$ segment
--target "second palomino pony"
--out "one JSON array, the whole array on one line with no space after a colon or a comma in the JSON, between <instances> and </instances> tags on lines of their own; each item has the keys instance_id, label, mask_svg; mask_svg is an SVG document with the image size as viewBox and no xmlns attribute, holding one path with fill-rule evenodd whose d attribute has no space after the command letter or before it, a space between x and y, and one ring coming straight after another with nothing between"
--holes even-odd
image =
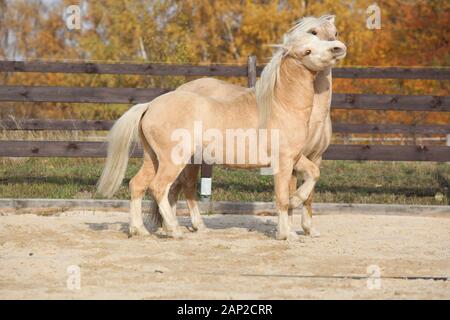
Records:
<instances>
[{"instance_id":1,"label":"second palomino pony","mask_svg":"<svg viewBox=\"0 0 450 320\"><path fill-rule=\"evenodd\" d=\"M331 124L330 111L332 88L331 67L325 70L318 72L314 81L314 91L313 107L310 119L307 142L302 152L304 156L320 167L322 156L330 144L332 131ZM181 86L177 90L191 91L217 99L230 99L246 92L248 88L236 85L220 80L212 78L202 78L187 83ZM325 15L318 18L314 17L306 17L299 20L290 32L305 32L315 35L322 40L335 41L338 35L335 25L335 15ZM183 170L177 182L173 184L169 194L169 199L175 212L177 199L181 189L186 194L195 194L199 165L189 165ZM312 207L313 191L305 202L302 211L301 224L305 235L319 236L318 230L312 226ZM191 195L188 200L193 229L200 230L205 228L196 202ZM292 210L301 204L301 199L294 196L297 189L297 173L294 169L290 184L291 197L289 215L292 220ZM153 207L151 219L156 227L161 226L162 222L157 207Z\"/></svg>"},{"instance_id":2,"label":"second palomino pony","mask_svg":"<svg viewBox=\"0 0 450 320\"><path fill-rule=\"evenodd\" d=\"M130 182L131 199L130 206L130 234L148 234L142 219L141 204L145 191L149 188L158 205L166 230L170 236L181 237L182 233L169 199L169 191L181 172L188 166L187 162L174 161L173 153L180 145L173 138L173 134L182 128L191 137L196 136L196 124L201 123L201 134L211 129L225 136L228 129L257 130L263 125L269 132L276 131L278 136L276 143L279 152L275 153L271 143L267 144L264 151L270 156L265 160L257 159L257 163L236 164L234 156L231 160L226 155L235 153L224 144L223 157L219 162L231 167L268 167L277 162L277 169L274 175L275 196L278 214L277 239L297 238L296 233L291 230L288 214L290 198L289 190L291 177L294 170L305 174L306 180L296 191L294 197L304 202L310 195L319 176L319 168L303 155L308 136L308 127L313 105L314 93L314 81L318 72L328 69L345 56L346 46L339 41L323 41L313 34L291 31L285 36L285 40L264 70L254 90L250 89L229 99L216 99L189 91L177 90L158 97L151 102L134 106L121 117L112 128L108 137L108 154L104 170L98 185L99 192L109 197L117 190L124 176L131 146L133 141L140 140L144 150L144 161L140 170ZM203 149L208 148L208 141L193 139L183 151L183 157L188 160L195 155L198 148ZM186 197L189 205L194 195L187 193ZM185 150L191 151L186 158Z\"/></svg>"}]
</instances>

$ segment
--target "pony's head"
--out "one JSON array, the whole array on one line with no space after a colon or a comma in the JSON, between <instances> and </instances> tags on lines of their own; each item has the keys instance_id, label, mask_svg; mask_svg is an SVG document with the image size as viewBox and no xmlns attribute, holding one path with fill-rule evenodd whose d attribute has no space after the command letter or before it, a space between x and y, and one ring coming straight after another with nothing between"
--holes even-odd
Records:
<instances>
[{"instance_id":1,"label":"pony's head","mask_svg":"<svg viewBox=\"0 0 450 320\"><path fill-rule=\"evenodd\" d=\"M291 56L302 62L307 68L313 71L320 71L333 66L345 57L346 53L346 46L341 42L337 40L338 33L334 24L335 20L335 15L324 15L318 18L314 17L306 17L299 20L295 24L284 37L283 43L280 47L284 52L284 56Z\"/></svg>"},{"instance_id":2,"label":"pony's head","mask_svg":"<svg viewBox=\"0 0 450 320\"><path fill-rule=\"evenodd\" d=\"M338 35L336 28L334 24L335 19L335 15L324 15L318 18L314 17L305 17L297 21L293 27L285 34L283 43L274 47L278 47L278 49L264 69L256 85L255 90L259 112L260 126L265 127L269 116L271 107L274 101L274 94L277 80L279 76L280 67L285 57L292 56L302 63L306 68L312 71L320 71L334 66L337 62L345 57L346 53L346 46L341 42L336 40Z\"/></svg>"},{"instance_id":3,"label":"pony's head","mask_svg":"<svg viewBox=\"0 0 450 320\"><path fill-rule=\"evenodd\" d=\"M296 34L295 37L291 37L283 44L284 56L291 56L304 65L308 70L315 72L321 71L334 66L339 61L345 57L347 48L343 43L337 40L331 41L327 41L321 40L316 36L310 33L306 33L302 34Z\"/></svg>"},{"instance_id":4,"label":"pony's head","mask_svg":"<svg viewBox=\"0 0 450 320\"><path fill-rule=\"evenodd\" d=\"M335 15L324 15L318 18L314 17L306 17L299 19L289 31L287 35L295 36L296 33L309 33L316 36L321 40L335 41L338 37L338 33L337 29L335 25Z\"/></svg>"}]
</instances>

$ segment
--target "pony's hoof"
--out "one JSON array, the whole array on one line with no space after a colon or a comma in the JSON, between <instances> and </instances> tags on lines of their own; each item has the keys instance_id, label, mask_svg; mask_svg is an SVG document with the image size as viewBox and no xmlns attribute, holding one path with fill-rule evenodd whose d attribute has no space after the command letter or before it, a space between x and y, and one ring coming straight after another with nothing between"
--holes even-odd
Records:
<instances>
[{"instance_id":1,"label":"pony's hoof","mask_svg":"<svg viewBox=\"0 0 450 320\"><path fill-rule=\"evenodd\" d=\"M299 238L298 234L294 231L290 231L289 233L284 233L276 232L276 239L279 240L295 241L299 240Z\"/></svg>"},{"instance_id":2,"label":"pony's hoof","mask_svg":"<svg viewBox=\"0 0 450 320\"><path fill-rule=\"evenodd\" d=\"M285 240L292 241L297 241L299 240L299 236L298 235L295 231L291 231L288 235L288 238Z\"/></svg>"},{"instance_id":3,"label":"pony's hoof","mask_svg":"<svg viewBox=\"0 0 450 320\"><path fill-rule=\"evenodd\" d=\"M304 228L304 233L305 235L313 238L317 238L320 237L320 233L317 229L313 228Z\"/></svg>"},{"instance_id":4,"label":"pony's hoof","mask_svg":"<svg viewBox=\"0 0 450 320\"><path fill-rule=\"evenodd\" d=\"M296 196L291 196L289 199L289 209L295 209L303 204L305 202L300 197Z\"/></svg>"},{"instance_id":5,"label":"pony's hoof","mask_svg":"<svg viewBox=\"0 0 450 320\"><path fill-rule=\"evenodd\" d=\"M183 235L182 231L178 228L174 229L176 230L168 231L167 234L168 236L174 239L180 239L184 236Z\"/></svg>"},{"instance_id":6,"label":"pony's hoof","mask_svg":"<svg viewBox=\"0 0 450 320\"><path fill-rule=\"evenodd\" d=\"M275 236L276 240L287 240L288 238L288 234L286 233L277 231Z\"/></svg>"},{"instance_id":7,"label":"pony's hoof","mask_svg":"<svg viewBox=\"0 0 450 320\"><path fill-rule=\"evenodd\" d=\"M150 229L148 230L157 230L162 227L162 223L161 219L159 219L157 215L151 215L147 220L146 226Z\"/></svg>"},{"instance_id":8,"label":"pony's hoof","mask_svg":"<svg viewBox=\"0 0 450 320\"><path fill-rule=\"evenodd\" d=\"M194 225L192 226L194 230L195 231L201 233L207 233L208 231L208 230L204 224L202 223L203 224Z\"/></svg>"},{"instance_id":9,"label":"pony's hoof","mask_svg":"<svg viewBox=\"0 0 450 320\"><path fill-rule=\"evenodd\" d=\"M311 228L310 233L310 235L309 233L310 237L312 237L316 238L320 237L320 233L317 229L313 228Z\"/></svg>"},{"instance_id":10,"label":"pony's hoof","mask_svg":"<svg viewBox=\"0 0 450 320\"><path fill-rule=\"evenodd\" d=\"M137 236L149 236L150 234L147 229L143 226L135 227L137 226L130 226L129 229L129 235L130 237Z\"/></svg>"}]
</instances>

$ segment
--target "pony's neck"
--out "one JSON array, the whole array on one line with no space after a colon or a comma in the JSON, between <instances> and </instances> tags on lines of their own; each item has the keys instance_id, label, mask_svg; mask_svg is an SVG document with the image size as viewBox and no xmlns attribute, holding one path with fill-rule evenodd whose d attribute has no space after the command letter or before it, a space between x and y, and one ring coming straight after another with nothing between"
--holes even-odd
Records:
<instances>
[{"instance_id":1,"label":"pony's neck","mask_svg":"<svg viewBox=\"0 0 450 320\"><path fill-rule=\"evenodd\" d=\"M321 118L325 118L330 111L331 98L332 92L332 74L331 67L323 71L319 72L316 77L314 83L314 89L315 93L314 98L314 109L316 109L313 113L322 115Z\"/></svg>"},{"instance_id":2,"label":"pony's neck","mask_svg":"<svg viewBox=\"0 0 450 320\"><path fill-rule=\"evenodd\" d=\"M275 90L275 95L278 105L284 109L293 112L306 111L310 112L313 105L314 93L314 80L317 73L307 69L305 66L295 59L291 57L286 57L281 64Z\"/></svg>"}]
</instances>

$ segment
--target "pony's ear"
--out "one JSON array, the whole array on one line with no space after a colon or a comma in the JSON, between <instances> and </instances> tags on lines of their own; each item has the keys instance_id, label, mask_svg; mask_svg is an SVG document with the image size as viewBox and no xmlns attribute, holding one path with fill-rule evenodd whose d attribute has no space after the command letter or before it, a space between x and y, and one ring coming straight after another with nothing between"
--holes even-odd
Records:
<instances>
[{"instance_id":1,"label":"pony's ear","mask_svg":"<svg viewBox=\"0 0 450 320\"><path fill-rule=\"evenodd\" d=\"M283 57L285 57L290 54L292 50L291 47L284 45L282 46L281 47L282 51L283 49Z\"/></svg>"},{"instance_id":2,"label":"pony's ear","mask_svg":"<svg viewBox=\"0 0 450 320\"><path fill-rule=\"evenodd\" d=\"M335 24L335 20L336 16L334 15L330 15L325 19L327 20L333 24Z\"/></svg>"},{"instance_id":3,"label":"pony's ear","mask_svg":"<svg viewBox=\"0 0 450 320\"><path fill-rule=\"evenodd\" d=\"M286 56L290 51L290 47L286 46L288 45L282 44L271 44L273 45L268 45L268 46L282 50L283 56Z\"/></svg>"}]
</instances>

